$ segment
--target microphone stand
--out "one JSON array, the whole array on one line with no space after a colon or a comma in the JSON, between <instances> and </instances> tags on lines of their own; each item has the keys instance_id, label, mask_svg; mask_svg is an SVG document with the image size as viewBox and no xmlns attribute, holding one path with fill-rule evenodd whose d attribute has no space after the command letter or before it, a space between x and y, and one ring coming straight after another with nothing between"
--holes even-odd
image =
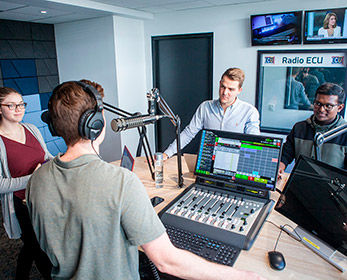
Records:
<instances>
[{"instance_id":1,"label":"microphone stand","mask_svg":"<svg viewBox=\"0 0 347 280\"><path fill-rule=\"evenodd\" d=\"M137 149L136 156L137 157L141 156L142 147L145 153L146 158L150 173L153 180L155 179L154 171L154 160L152 152L149 143L146 132L147 132L145 126L140 127L137 127L138 132L140 137ZM103 102L104 108L105 110L122 117L132 117L141 115L141 114L137 112L132 114L124 110L118 108L105 102Z\"/></svg>"},{"instance_id":2,"label":"microphone stand","mask_svg":"<svg viewBox=\"0 0 347 280\"><path fill-rule=\"evenodd\" d=\"M171 122L172 122L176 129L177 154L178 176L178 187L180 188L184 187L184 184L182 170L182 162L181 158L182 156L181 152L180 135L180 129L181 121L178 115L175 115L169 106L163 98L163 97L159 96L159 91L157 88L153 88L148 94L147 92L147 97L149 100L153 100L157 102L160 110L163 114L170 118Z\"/></svg>"},{"instance_id":3,"label":"microphone stand","mask_svg":"<svg viewBox=\"0 0 347 280\"><path fill-rule=\"evenodd\" d=\"M314 137L315 154L315 158L320 161L321 161L321 153L320 149L323 144L328 141L346 132L347 132L347 123L345 124L344 124L335 128L324 133L317 132Z\"/></svg>"}]
</instances>

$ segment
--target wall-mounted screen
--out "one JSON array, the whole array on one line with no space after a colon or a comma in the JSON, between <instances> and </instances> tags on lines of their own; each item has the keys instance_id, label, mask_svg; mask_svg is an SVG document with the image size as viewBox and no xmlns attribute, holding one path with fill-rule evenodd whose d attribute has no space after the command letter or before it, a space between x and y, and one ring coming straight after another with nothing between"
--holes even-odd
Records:
<instances>
[{"instance_id":1,"label":"wall-mounted screen","mask_svg":"<svg viewBox=\"0 0 347 280\"><path fill-rule=\"evenodd\" d=\"M341 43L347 43L347 8L341 8L337 9L333 9L317 10L305 11L304 28L304 44L318 44Z\"/></svg>"},{"instance_id":2,"label":"wall-mounted screen","mask_svg":"<svg viewBox=\"0 0 347 280\"><path fill-rule=\"evenodd\" d=\"M277 13L273 14L251 15L251 34L252 46L265 45L276 45L297 44L301 44L302 38L301 34L302 20L302 11L294 11L296 12Z\"/></svg>"}]
</instances>

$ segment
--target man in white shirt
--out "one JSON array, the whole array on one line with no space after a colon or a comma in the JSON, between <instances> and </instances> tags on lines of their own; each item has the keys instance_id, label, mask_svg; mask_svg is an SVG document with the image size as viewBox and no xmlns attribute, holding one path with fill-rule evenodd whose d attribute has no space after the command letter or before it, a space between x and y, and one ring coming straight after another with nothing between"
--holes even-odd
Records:
<instances>
[{"instance_id":1,"label":"man in white shirt","mask_svg":"<svg viewBox=\"0 0 347 280\"><path fill-rule=\"evenodd\" d=\"M182 149L191 141L200 130L204 128L237 132L251 134L260 134L259 123L259 111L252 105L239 99L238 96L243 89L242 87L245 77L244 70L237 68L228 68L223 74L220 81L219 90L219 99L205 101L200 105L189 124L180 135ZM164 159L169 158L177 152L176 140L174 140L164 152Z\"/></svg>"}]
</instances>

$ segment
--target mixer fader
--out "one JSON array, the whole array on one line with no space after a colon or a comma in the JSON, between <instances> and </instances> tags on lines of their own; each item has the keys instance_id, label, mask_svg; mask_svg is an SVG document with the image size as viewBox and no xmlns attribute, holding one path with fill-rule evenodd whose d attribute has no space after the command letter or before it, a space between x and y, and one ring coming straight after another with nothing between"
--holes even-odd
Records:
<instances>
[{"instance_id":1,"label":"mixer fader","mask_svg":"<svg viewBox=\"0 0 347 280\"><path fill-rule=\"evenodd\" d=\"M161 215L162 222L182 227L187 230L199 232L203 231L212 238L218 237L224 242L228 242L241 248L248 249L251 245L265 218L273 204L270 200L227 191L194 184L178 197L165 210Z\"/></svg>"},{"instance_id":2,"label":"mixer fader","mask_svg":"<svg viewBox=\"0 0 347 280\"><path fill-rule=\"evenodd\" d=\"M203 189L198 187L194 187L187 193L168 210L170 214L179 216L188 219L230 231L240 233L247 235L258 214L264 205L264 203L256 201L239 196L219 192L215 190L211 191Z\"/></svg>"},{"instance_id":3,"label":"mixer fader","mask_svg":"<svg viewBox=\"0 0 347 280\"><path fill-rule=\"evenodd\" d=\"M166 227L169 237L175 246L191 251L207 259L229 265L234 263L239 251L250 249L267 216L270 212L274 203L270 198L270 192L275 190L282 145L282 139L268 136L238 133L217 130L203 129L194 173L197 177L195 183L191 185L172 201L160 212L159 216ZM229 260L222 257L226 253L231 256Z\"/></svg>"}]
</instances>

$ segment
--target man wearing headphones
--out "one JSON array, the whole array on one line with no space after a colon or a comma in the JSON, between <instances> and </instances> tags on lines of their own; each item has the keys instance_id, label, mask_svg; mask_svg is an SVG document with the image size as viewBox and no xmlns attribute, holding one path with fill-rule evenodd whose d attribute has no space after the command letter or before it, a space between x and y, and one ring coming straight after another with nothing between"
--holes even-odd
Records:
<instances>
[{"instance_id":1,"label":"man wearing headphones","mask_svg":"<svg viewBox=\"0 0 347 280\"><path fill-rule=\"evenodd\" d=\"M68 148L65 154L60 154L37 170L32 176L27 189L27 204L35 232L41 247L48 255L53 265L52 279L139 279L138 266L138 246L142 247L144 251L156 266L163 272L187 279L262 279L254 273L241 271L234 268L211 263L189 252L175 248L170 241L160 220L154 211L144 187L135 174L123 168L102 161L97 154L105 135L103 110L102 105L103 90L100 85L86 80L78 82L66 82L54 89L49 104L49 110L42 118L49 123L50 129L65 140Z\"/></svg>"}]
</instances>

